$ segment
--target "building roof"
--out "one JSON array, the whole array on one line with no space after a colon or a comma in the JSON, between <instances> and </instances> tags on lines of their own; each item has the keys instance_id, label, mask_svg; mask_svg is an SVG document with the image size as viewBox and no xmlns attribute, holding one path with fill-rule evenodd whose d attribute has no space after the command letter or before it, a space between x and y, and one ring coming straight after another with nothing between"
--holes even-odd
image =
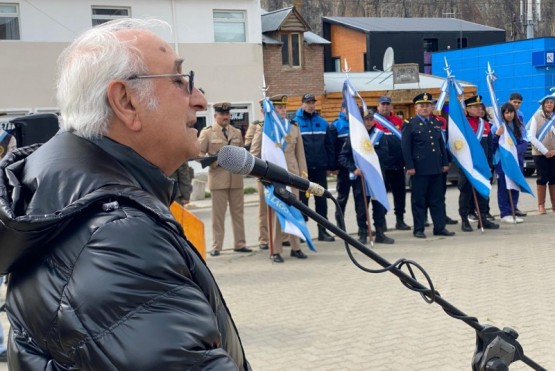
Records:
<instances>
[{"instance_id":1,"label":"building roof","mask_svg":"<svg viewBox=\"0 0 555 371\"><path fill-rule=\"evenodd\" d=\"M455 31L459 32L482 31L505 31L501 29L483 25L454 18L413 18L391 17L323 17L323 22L338 24L365 32L396 32L419 31L444 32Z\"/></svg>"},{"instance_id":2,"label":"building roof","mask_svg":"<svg viewBox=\"0 0 555 371\"><path fill-rule=\"evenodd\" d=\"M374 72L352 72L348 74L349 79L353 86L358 91L375 91L407 89L417 89L424 90L434 88L440 88L446 79L437 76L419 73L419 83L400 84L393 86L393 79L392 72L372 71ZM324 73L324 87L325 93L341 92L347 74L338 72ZM458 82L464 87L471 87L475 85L462 81Z\"/></svg>"},{"instance_id":3,"label":"building roof","mask_svg":"<svg viewBox=\"0 0 555 371\"><path fill-rule=\"evenodd\" d=\"M293 13L296 18L304 25L306 30L310 30L310 26L308 24L300 14L296 11L294 7L285 8L270 12L263 13L261 16L261 27L263 33L270 32L279 31L282 25L291 14Z\"/></svg>"},{"instance_id":4,"label":"building roof","mask_svg":"<svg viewBox=\"0 0 555 371\"><path fill-rule=\"evenodd\" d=\"M303 37L304 41L308 44L331 44L331 42L309 31L303 33ZM282 43L281 41L264 34L262 36L262 44L277 45L281 45Z\"/></svg>"},{"instance_id":5,"label":"building roof","mask_svg":"<svg viewBox=\"0 0 555 371\"><path fill-rule=\"evenodd\" d=\"M261 23L263 35L262 36L262 40L263 44L276 45L282 45L281 41L264 34L267 33L279 31L286 20L291 15L295 16L305 27L307 31L303 33L304 42L308 44L331 44L331 42L308 30L311 28L309 26L300 14L296 11L294 7L290 7L270 12L263 13L261 16Z\"/></svg>"}]
</instances>

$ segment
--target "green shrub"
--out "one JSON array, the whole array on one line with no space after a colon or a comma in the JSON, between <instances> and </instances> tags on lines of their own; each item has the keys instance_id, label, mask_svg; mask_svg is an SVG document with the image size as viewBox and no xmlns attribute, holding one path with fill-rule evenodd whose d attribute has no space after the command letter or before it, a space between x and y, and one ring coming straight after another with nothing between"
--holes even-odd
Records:
<instances>
[{"instance_id":1,"label":"green shrub","mask_svg":"<svg viewBox=\"0 0 555 371\"><path fill-rule=\"evenodd\" d=\"M244 190L244 194L247 195L257 193L257 189L253 187L246 187Z\"/></svg>"}]
</instances>

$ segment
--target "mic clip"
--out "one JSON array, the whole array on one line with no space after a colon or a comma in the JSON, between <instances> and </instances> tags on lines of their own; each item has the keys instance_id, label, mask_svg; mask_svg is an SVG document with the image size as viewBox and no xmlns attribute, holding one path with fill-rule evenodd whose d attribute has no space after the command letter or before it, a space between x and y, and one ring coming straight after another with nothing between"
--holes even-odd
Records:
<instances>
[{"instance_id":1,"label":"mic clip","mask_svg":"<svg viewBox=\"0 0 555 371\"><path fill-rule=\"evenodd\" d=\"M476 332L476 348L472 362L472 371L496 371L509 370L509 365L514 362L520 360L531 366L537 370L544 370L543 368L525 356L522 346L518 343L517 339L519 335L513 328L506 327L502 330L489 325Z\"/></svg>"}]
</instances>

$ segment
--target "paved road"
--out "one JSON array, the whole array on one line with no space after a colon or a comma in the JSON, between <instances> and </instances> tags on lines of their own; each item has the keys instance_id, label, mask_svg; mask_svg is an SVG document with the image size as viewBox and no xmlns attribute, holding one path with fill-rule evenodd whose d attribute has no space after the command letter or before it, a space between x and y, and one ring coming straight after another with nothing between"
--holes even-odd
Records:
<instances>
[{"instance_id":1,"label":"paved road","mask_svg":"<svg viewBox=\"0 0 555 371\"><path fill-rule=\"evenodd\" d=\"M408 290L390 273L368 274L356 268L350 260L342 243L317 243L318 253L309 253L306 262L285 256L285 264L271 264L266 252L256 250L250 254L240 254L227 251L217 258L208 257L208 263L220 285L241 334L247 355L255 370L469 370L475 344L474 331L464 323L446 315L437 304L428 305L415 293ZM511 326L520 333L519 339L527 355L548 369L555 369L555 354L552 335L555 331L555 298L553 288L555 284L554 249L552 238L555 214L539 215L535 212L535 198L522 196L521 209L532 211L523 225L504 225L497 231L462 233L459 224L452 229L458 234L451 238L432 237L422 240L415 239L410 232L393 231L389 233L397 242L393 245L376 245L373 250L392 262L400 258L412 259L421 264L431 277L436 288L445 299L469 315L475 316L482 322L500 327ZM248 196L245 211L249 245L256 245L256 196ZM209 201L197 202L194 212L206 222L207 242L211 243ZM447 211L452 218L457 216L456 200L458 193L455 187L449 187L447 198ZM353 207L350 203L347 207L347 231L356 232ZM364 266L374 268L378 266L357 251L352 254ZM511 370L530 369L519 362L512 365ZM312 221L308 226L316 236L316 225ZM226 246L231 249L231 235L226 237ZM497 203L492 199L492 212L497 212ZM393 226L393 217L388 215L388 225ZM0 365L0 371L7 370L6 365ZM334 209L330 204L330 216Z\"/></svg>"},{"instance_id":2,"label":"paved road","mask_svg":"<svg viewBox=\"0 0 555 371\"><path fill-rule=\"evenodd\" d=\"M285 264L271 264L266 253L258 250L246 256L228 251L218 258L208 257L208 263L216 276L240 330L248 357L255 370L469 370L475 346L475 331L463 322L447 316L437 304L428 305L415 293L408 290L391 273L367 274L356 268L350 261L342 243L318 243L318 253L309 253L309 259L303 262L285 255ZM520 340L526 354L548 369L555 369L555 353L552 343L552 335L555 331L555 299L552 293L555 282L555 269L551 263L555 256L551 235L555 219L555 213L542 216L535 214L535 198L524 195L521 202L521 209L532 211L523 225L504 225L497 231L462 233L459 224L452 229L458 234L451 238L430 237L424 240L415 239L410 232L391 231L390 235L397 240L394 245L377 245L373 249L391 262L401 258L412 259L421 264L432 278L436 288L444 298L468 315L476 316L482 323L500 327L511 326L520 333ZM246 224L249 228L249 244L256 245L256 205L246 207ZM447 198L447 211L450 216L457 217L457 188L449 187ZM347 205L347 224L349 232L356 233L353 206ZM378 267L356 250L353 254L365 267ZM197 209L197 214L205 220L209 229L209 212ZM530 369L519 361L510 370ZM497 203L492 199L492 212L497 213ZM310 228L314 234L317 226L310 222ZM394 219L390 216L388 224L392 227Z\"/></svg>"}]
</instances>

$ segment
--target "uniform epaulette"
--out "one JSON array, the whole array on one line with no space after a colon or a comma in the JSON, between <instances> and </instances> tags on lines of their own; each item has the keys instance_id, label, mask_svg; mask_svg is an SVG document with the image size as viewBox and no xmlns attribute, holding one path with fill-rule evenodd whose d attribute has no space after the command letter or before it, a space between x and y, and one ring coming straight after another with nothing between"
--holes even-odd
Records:
<instances>
[{"instance_id":1,"label":"uniform epaulette","mask_svg":"<svg viewBox=\"0 0 555 371\"><path fill-rule=\"evenodd\" d=\"M256 124L262 127L263 127L264 123L264 121L262 120L258 120L260 121L256 122Z\"/></svg>"},{"instance_id":2,"label":"uniform epaulette","mask_svg":"<svg viewBox=\"0 0 555 371\"><path fill-rule=\"evenodd\" d=\"M206 130L211 129L211 126L207 126L202 129L203 131Z\"/></svg>"},{"instance_id":3,"label":"uniform epaulette","mask_svg":"<svg viewBox=\"0 0 555 371\"><path fill-rule=\"evenodd\" d=\"M408 119L406 119L404 120L404 124L409 124L411 119L412 119L412 117Z\"/></svg>"}]
</instances>

